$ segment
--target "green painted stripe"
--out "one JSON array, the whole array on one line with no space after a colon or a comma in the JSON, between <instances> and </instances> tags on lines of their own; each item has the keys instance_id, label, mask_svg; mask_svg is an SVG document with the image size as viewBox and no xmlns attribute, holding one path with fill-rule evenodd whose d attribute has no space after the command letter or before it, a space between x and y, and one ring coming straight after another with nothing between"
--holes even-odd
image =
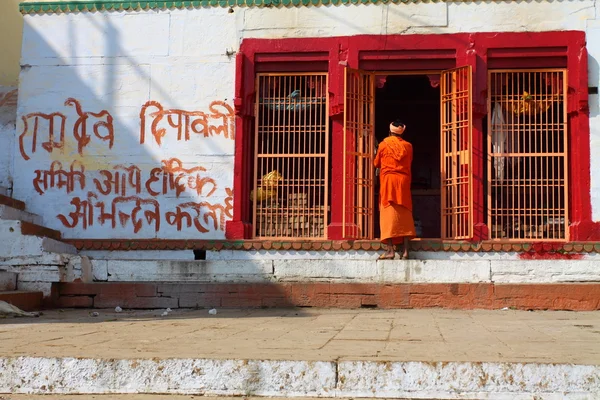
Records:
<instances>
[{"instance_id":1,"label":"green painted stripe","mask_svg":"<svg viewBox=\"0 0 600 400\"><path fill-rule=\"evenodd\" d=\"M64 1L57 0L49 2L24 2L20 4L20 10L22 14L43 13L58 13L125 10L125 11L159 9L171 9L217 7L225 8L234 6L241 7L303 7L327 5L340 5L404 3L413 3L462 2L477 1L475 0L145 0L129 1L107 0L85 1Z\"/></svg>"}]
</instances>

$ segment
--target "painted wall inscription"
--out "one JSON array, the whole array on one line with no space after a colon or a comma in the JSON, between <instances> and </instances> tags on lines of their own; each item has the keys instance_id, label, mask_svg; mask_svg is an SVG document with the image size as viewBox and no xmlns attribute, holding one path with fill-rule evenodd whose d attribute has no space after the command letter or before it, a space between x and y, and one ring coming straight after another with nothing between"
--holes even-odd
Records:
<instances>
[{"instance_id":1,"label":"painted wall inscription","mask_svg":"<svg viewBox=\"0 0 600 400\"><path fill-rule=\"evenodd\" d=\"M160 146L169 132L175 135L177 141L189 141L192 134L201 136L207 138L217 135L221 135L229 139L234 139L234 130L233 126L234 116L233 108L223 101L213 101L209 107L209 114L202 111L187 111L179 109L165 109L159 102L153 101L148 101L142 108L140 112L141 125L140 138L140 144L145 144L147 133L151 134L156 143Z\"/></svg>"},{"instance_id":2,"label":"painted wall inscription","mask_svg":"<svg viewBox=\"0 0 600 400\"><path fill-rule=\"evenodd\" d=\"M221 161L214 176L214 157L209 157L206 164L200 159L157 152L134 151L140 161L129 160L116 132L112 115L107 110L93 111L85 110L81 102L69 97L64 103L65 110L47 113L34 112L22 116L23 129L19 137L19 147L22 159L36 164L31 182L37 196L66 199L53 216L63 230L80 231L84 237L91 230L105 232L105 237L111 237L111 232L157 237L162 232L188 232L191 238L200 234L214 236L213 232L224 232L226 221L232 218L233 206L233 194L229 177L231 167ZM145 142L149 137L158 147L169 141L190 141L195 137L206 141L216 136L234 140L233 109L226 102L214 101L208 106L208 112L167 109L157 102L149 101L141 107L139 117L139 146L145 150ZM99 155L90 155L84 149L95 142L102 149ZM45 153L56 153L50 159ZM124 141L129 147L132 141Z\"/></svg>"},{"instance_id":3,"label":"painted wall inscription","mask_svg":"<svg viewBox=\"0 0 600 400\"><path fill-rule=\"evenodd\" d=\"M28 114L22 116L23 129L19 137L19 148L22 158L28 161L37 150L39 146L51 154L55 149L64 150L66 137L67 117L64 113L56 112L46 114L37 112ZM73 127L70 132L77 144L78 155L83 155L83 150L93 139L89 131L93 132L94 137L108 144L108 150L112 149L114 142L114 135L113 118L105 109L98 113L90 112L84 112L79 101L73 98L68 98L63 105L74 108L78 117L73 123Z\"/></svg>"}]
</instances>

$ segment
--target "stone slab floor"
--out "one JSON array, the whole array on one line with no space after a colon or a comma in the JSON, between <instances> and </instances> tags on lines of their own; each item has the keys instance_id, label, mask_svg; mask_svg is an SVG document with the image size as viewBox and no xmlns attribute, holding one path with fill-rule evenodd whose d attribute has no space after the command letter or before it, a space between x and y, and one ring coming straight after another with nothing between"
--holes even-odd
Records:
<instances>
[{"instance_id":1,"label":"stone slab floor","mask_svg":"<svg viewBox=\"0 0 600 400\"><path fill-rule=\"evenodd\" d=\"M438 361L567 363L593 365L600 365L600 312L533 312L506 310L484 311L458 311L434 309L406 310L371 310L290 309L286 310L218 310L217 315L210 315L207 310L175 310L161 317L165 310L147 311L132 311L96 310L100 316L92 316L93 310L49 310L40 318L18 318L0 319L0 357L45 357L108 358L197 358L325 361L356 360L389 361Z\"/></svg>"},{"instance_id":2,"label":"stone slab floor","mask_svg":"<svg viewBox=\"0 0 600 400\"><path fill-rule=\"evenodd\" d=\"M406 310L351 310L302 308L282 310L219 310L215 316L204 310L149 311L79 310L50 311L38 319L0 319L0 391L6 400L37 399L30 395L53 395L42 400L69 399L68 395L100 396L98 400L143 400L191 398L195 395L354 398L360 397L430 399L556 400L560 399L587 400L600 399L600 312L530 312L507 310L485 311L457 311L434 309ZM142 393L156 395L149 398L132 397Z\"/></svg>"}]
</instances>

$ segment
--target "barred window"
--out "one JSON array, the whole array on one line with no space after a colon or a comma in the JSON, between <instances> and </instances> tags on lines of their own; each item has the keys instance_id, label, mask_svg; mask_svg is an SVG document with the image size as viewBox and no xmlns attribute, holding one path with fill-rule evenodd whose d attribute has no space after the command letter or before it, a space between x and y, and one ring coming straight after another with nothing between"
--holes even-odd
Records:
<instances>
[{"instance_id":1,"label":"barred window","mask_svg":"<svg viewBox=\"0 0 600 400\"><path fill-rule=\"evenodd\" d=\"M562 69L542 70L497 70L488 72L490 93L488 107L491 113L488 122L488 223L491 239L526 240L568 240L568 179L566 99L566 71Z\"/></svg>"},{"instance_id":2,"label":"barred window","mask_svg":"<svg viewBox=\"0 0 600 400\"><path fill-rule=\"evenodd\" d=\"M300 74L258 74L256 80L256 106L254 181L251 197L255 238L326 238L328 214L329 162L329 126L327 84L327 74L317 73Z\"/></svg>"}]
</instances>

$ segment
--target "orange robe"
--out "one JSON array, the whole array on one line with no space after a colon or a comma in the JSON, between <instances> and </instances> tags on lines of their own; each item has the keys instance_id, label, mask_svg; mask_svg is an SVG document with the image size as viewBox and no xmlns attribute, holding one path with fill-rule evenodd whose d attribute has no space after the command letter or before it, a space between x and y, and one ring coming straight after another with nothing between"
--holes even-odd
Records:
<instances>
[{"instance_id":1,"label":"orange robe","mask_svg":"<svg viewBox=\"0 0 600 400\"><path fill-rule=\"evenodd\" d=\"M398 137L390 136L380 143L374 163L376 168L380 168L380 219L381 241L385 243L390 238L394 244L402 243L404 237L415 237L416 235L412 212L411 181L411 166L413 154L412 145L408 142Z\"/></svg>"}]
</instances>

